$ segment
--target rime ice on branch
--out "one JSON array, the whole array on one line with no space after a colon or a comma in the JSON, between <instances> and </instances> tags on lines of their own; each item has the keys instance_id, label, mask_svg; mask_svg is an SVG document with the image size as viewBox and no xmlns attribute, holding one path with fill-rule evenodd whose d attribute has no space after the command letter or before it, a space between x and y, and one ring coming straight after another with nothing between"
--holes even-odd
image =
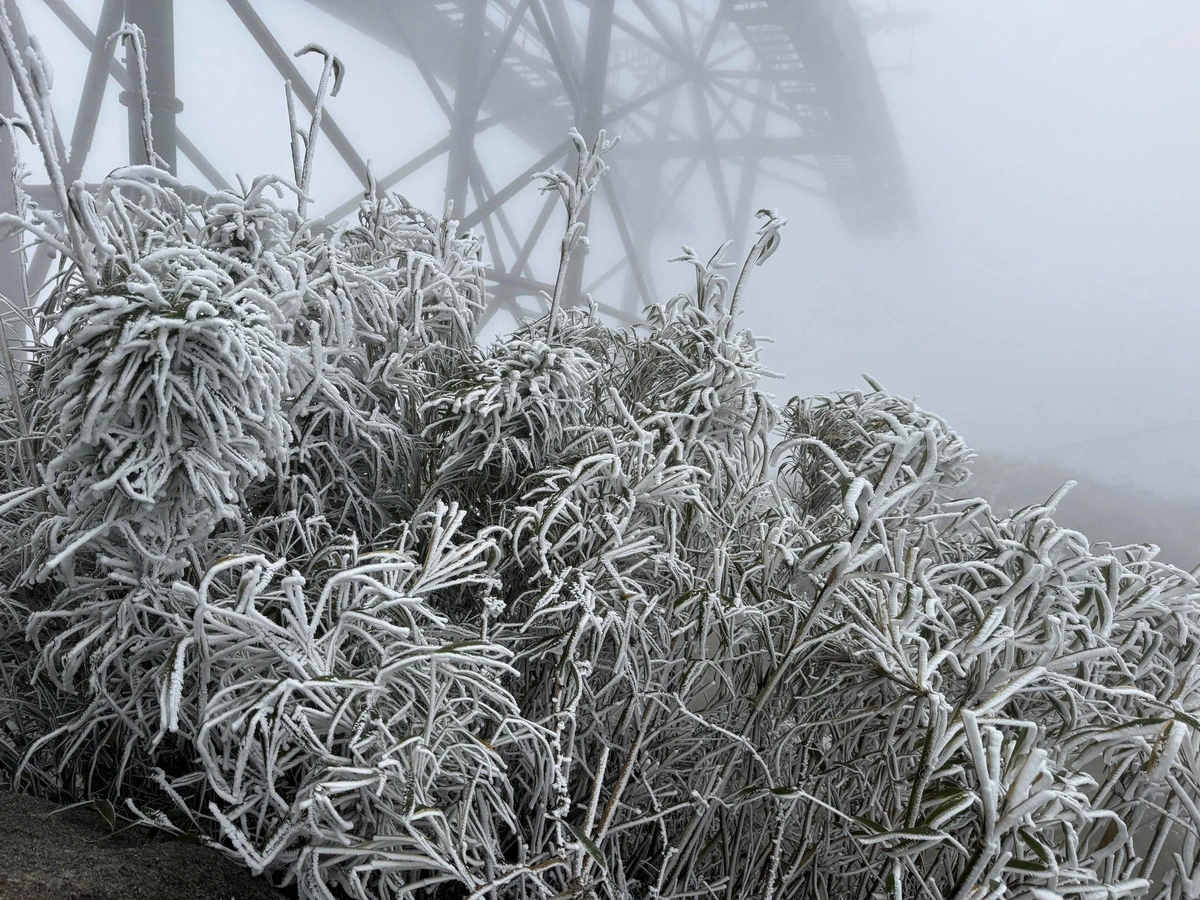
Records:
<instances>
[{"instance_id":1,"label":"rime ice on branch","mask_svg":"<svg viewBox=\"0 0 1200 900\"><path fill-rule=\"evenodd\" d=\"M638 328L616 329L554 289L550 313L481 348L475 332L485 301L481 242L394 196L368 191L355 222L322 228L305 217L320 108L306 134L290 117L295 183L264 175L234 191L198 192L151 165L117 169L96 188L66 183L53 145L48 66L37 47L19 48L1 15L0 39L61 208L3 220L61 255L62 267L31 310L38 340L29 358L6 357L11 389L1 401L0 592L0 770L22 787L99 800L166 831L198 836L308 898L1007 897L1191 897L1199 847L1196 667L1200 594L1195 577L1154 560L1154 547L1096 545L1053 521L1057 496L1004 518L962 491L972 453L942 419L880 388L776 403L763 389L758 340L737 323L751 271L777 247L784 221L770 210L732 285L723 248L706 260L685 247L696 288L647 310ZM580 216L613 143L576 136L578 171L546 176L568 208L562 271L581 237ZM324 50L321 101L335 93L343 68Z\"/></svg>"}]
</instances>

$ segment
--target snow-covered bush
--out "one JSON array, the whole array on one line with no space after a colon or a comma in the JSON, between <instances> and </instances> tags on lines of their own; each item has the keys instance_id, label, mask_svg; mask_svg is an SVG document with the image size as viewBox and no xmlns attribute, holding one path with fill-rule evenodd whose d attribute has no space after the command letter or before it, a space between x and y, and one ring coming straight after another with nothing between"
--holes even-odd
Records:
<instances>
[{"instance_id":1,"label":"snow-covered bush","mask_svg":"<svg viewBox=\"0 0 1200 900\"><path fill-rule=\"evenodd\" d=\"M9 353L2 411L0 754L6 781L65 799L102 801L169 832L213 843L305 898L758 897L1106 898L1195 896L1200 883L1199 586L1193 575L1155 561L1153 546L1108 547L1055 524L1055 497L1004 518L963 492L972 453L943 420L880 388L778 404L763 388L758 340L736 323L754 269L774 251L784 221L766 210L756 244L740 266L684 248L696 289L648 309L638 328L613 328L556 283L546 315L481 348L475 328L485 302L480 241L396 198L369 191L353 225L305 217L316 129L293 126L294 183L271 177L206 195L151 167L117 169L95 190L63 183L48 116L46 67L36 50L20 55L2 18L0 37L65 216L34 209L3 223L55 248L63 268L32 311L39 339L24 358ZM583 237L579 222L612 144L577 139L578 170L545 176L568 209L560 274ZM343 70L327 53L319 100Z\"/></svg>"},{"instance_id":2,"label":"snow-covered bush","mask_svg":"<svg viewBox=\"0 0 1200 900\"><path fill-rule=\"evenodd\" d=\"M92 286L72 272L58 290L54 327L58 335L43 355L42 386L32 419L35 428L52 437L56 450L43 475L52 512L34 538L45 557L40 574L61 568L65 581L85 574L137 588L144 578L177 574L221 521L242 521L240 501L247 488L285 458L290 438L282 404L287 390L287 348L269 312L273 301L242 271L187 232L191 216L146 216L144 204L169 209L175 194L152 173L125 173L107 178L82 213L95 248L99 283ZM84 551L89 555L85 566L76 558Z\"/></svg>"}]
</instances>

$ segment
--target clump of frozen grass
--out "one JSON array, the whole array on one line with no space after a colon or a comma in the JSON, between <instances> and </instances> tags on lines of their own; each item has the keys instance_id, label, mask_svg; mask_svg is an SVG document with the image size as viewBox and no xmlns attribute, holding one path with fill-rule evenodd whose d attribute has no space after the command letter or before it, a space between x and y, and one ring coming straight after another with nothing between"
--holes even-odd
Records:
<instances>
[{"instance_id":1,"label":"clump of frozen grass","mask_svg":"<svg viewBox=\"0 0 1200 900\"><path fill-rule=\"evenodd\" d=\"M1097 545L1053 522L1055 497L1005 518L961 492L972 454L943 420L880 388L778 404L763 390L757 340L735 320L754 269L778 246L783 219L766 210L756 243L740 266L684 248L695 289L649 309L638 329L614 329L556 286L547 315L482 348L474 330L484 303L480 242L397 198L368 192L356 223L332 227L304 218L317 129L291 122L295 184L271 176L201 197L156 167L118 169L94 191L65 183L52 145L47 66L36 49L20 56L1 18L0 37L65 216L34 209L4 222L57 249L64 267L33 310L35 349L14 361L0 420L6 462L0 533L10 556L0 608L0 760L8 780L59 799L107 798L130 816L210 842L305 897L929 898L1192 897L1200 868L1196 663L1200 645L1200 589L1194 576L1155 561L1154 547ZM604 171L605 142L578 138L576 175L546 174L567 209L561 273L583 236L579 214ZM343 66L323 53L321 101L335 92Z\"/></svg>"},{"instance_id":2,"label":"clump of frozen grass","mask_svg":"<svg viewBox=\"0 0 1200 900\"><path fill-rule=\"evenodd\" d=\"M85 212L101 279L96 289L69 280L59 293L54 342L44 353L43 400L36 408L35 427L52 436L58 450L43 473L51 510L35 537L46 559L39 559L39 576L61 568L67 581L85 574L136 588L150 574L162 577L177 575L216 526L226 520L241 523L240 501L247 488L285 458L290 437L282 406L287 390L287 348L270 317L271 300L234 267L214 259L215 254L188 235L183 215L170 223L178 228L146 227L142 204L126 199L125 192L160 190L164 207L174 196L149 173L109 176ZM87 565L75 558L87 550Z\"/></svg>"},{"instance_id":3,"label":"clump of frozen grass","mask_svg":"<svg viewBox=\"0 0 1200 900\"><path fill-rule=\"evenodd\" d=\"M181 581L171 587L180 616L160 687L160 723L152 745L171 732L183 736L198 752L198 771L213 796L205 809L195 809L162 778L186 817L205 812L220 826L220 836L256 871L286 869L298 880L306 896L321 896L323 883L341 880L358 896L392 896L449 881L466 884L492 859L502 834L517 831L503 755L518 751L537 757L545 738L522 718L515 698L502 685L512 652L451 621L430 600L446 590L482 595L493 587L494 540L461 536L462 511L444 506L418 517L382 549L366 550L353 538L337 539L323 522L298 524L298 538L318 551L307 559L307 573L261 554L226 557L209 568L197 587Z\"/></svg>"}]
</instances>

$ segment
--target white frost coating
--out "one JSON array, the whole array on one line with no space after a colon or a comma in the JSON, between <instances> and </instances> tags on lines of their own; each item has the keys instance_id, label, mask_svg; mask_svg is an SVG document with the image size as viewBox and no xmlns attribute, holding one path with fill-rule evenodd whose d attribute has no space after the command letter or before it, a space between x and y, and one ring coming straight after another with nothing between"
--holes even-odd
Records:
<instances>
[{"instance_id":1,"label":"white frost coating","mask_svg":"<svg viewBox=\"0 0 1200 900\"><path fill-rule=\"evenodd\" d=\"M193 642L192 636L187 635L178 643L173 655L169 680L165 692L165 701L163 705L166 718L166 727L169 732L174 733L178 731L179 723L180 705L182 700L183 680L185 668L187 647Z\"/></svg>"},{"instance_id":2,"label":"white frost coating","mask_svg":"<svg viewBox=\"0 0 1200 900\"><path fill-rule=\"evenodd\" d=\"M683 249L694 289L648 309L639 329L612 329L558 281L551 313L482 348L475 335L485 304L481 242L458 227L370 189L355 221L328 228L304 218L319 121L292 122L294 184L269 175L200 196L153 166L117 169L96 188L63 184L41 55L24 64L1 20L0 37L66 217L23 205L28 233L65 256L65 270L33 310L38 346L9 370L15 388L0 399L0 539L10 551L0 563L0 678L35 697L0 714L3 771L44 790L107 790L144 822L213 842L306 898L842 898L1181 898L1195 892L1200 826L1197 671L1200 586L1142 545L1093 552L1085 537L1053 521L1055 497L1004 518L961 490L972 454L943 420L880 387L776 403L763 389L758 340L736 324L751 272L777 249L785 220L769 210L742 265ZM583 239L581 215L613 146L575 136L576 173L546 173L569 211L562 260ZM335 93L342 65L323 54L321 102Z\"/></svg>"}]
</instances>

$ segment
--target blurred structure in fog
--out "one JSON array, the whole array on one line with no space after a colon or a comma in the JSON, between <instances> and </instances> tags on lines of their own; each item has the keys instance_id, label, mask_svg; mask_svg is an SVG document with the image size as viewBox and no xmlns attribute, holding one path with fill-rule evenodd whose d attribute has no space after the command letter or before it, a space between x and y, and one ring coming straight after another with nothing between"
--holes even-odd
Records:
<instances>
[{"instance_id":1,"label":"blurred structure in fog","mask_svg":"<svg viewBox=\"0 0 1200 900\"><path fill-rule=\"evenodd\" d=\"M567 131L577 126L590 143L602 128L624 139L592 216L613 256L577 254L566 296L577 299L615 278L624 278L603 308L626 319L657 298L652 264L677 249L655 241L663 222L682 213L675 202L685 193L741 245L751 222L760 180L802 191L836 208L851 234L887 235L912 226L915 217L904 166L863 31L912 25L911 13L852 6L848 0L568 0L308 0L288 5L312 15L311 38L323 41L324 24L337 19L414 64L421 78L406 89L423 91L444 114L443 133L429 146L373 174L382 188L405 189L406 179L437 165L445 165L445 193L463 227L483 230L493 285L493 309L519 316L536 312L553 277L557 242L554 197L541 198L528 185L533 173L568 161ZM105 38L128 20L146 33L155 146L173 170L182 156L214 187L226 187L235 179L207 156L217 135L186 133L176 118L200 85L176 83L176 28L173 0L19 0L10 9L47 8L71 33L89 59L68 144L71 173L82 173L107 90L119 85L129 114L131 162L142 162L138 104L128 104L129 71ZM295 45L267 20L273 3L226 0L239 26L308 110L314 102L309 61L293 60ZM336 102L326 109L321 126L328 143L364 187L369 173L363 151L342 127ZM362 197L357 189L337 202L316 205L330 220L350 215ZM188 41L227 44L235 40L210 16L211 36L188 30ZM395 90L375 95L379 116L394 114ZM487 144L497 131L511 135L504 153ZM350 57L354 79L372 78ZM48 267L44 259L32 269L41 277Z\"/></svg>"}]
</instances>

